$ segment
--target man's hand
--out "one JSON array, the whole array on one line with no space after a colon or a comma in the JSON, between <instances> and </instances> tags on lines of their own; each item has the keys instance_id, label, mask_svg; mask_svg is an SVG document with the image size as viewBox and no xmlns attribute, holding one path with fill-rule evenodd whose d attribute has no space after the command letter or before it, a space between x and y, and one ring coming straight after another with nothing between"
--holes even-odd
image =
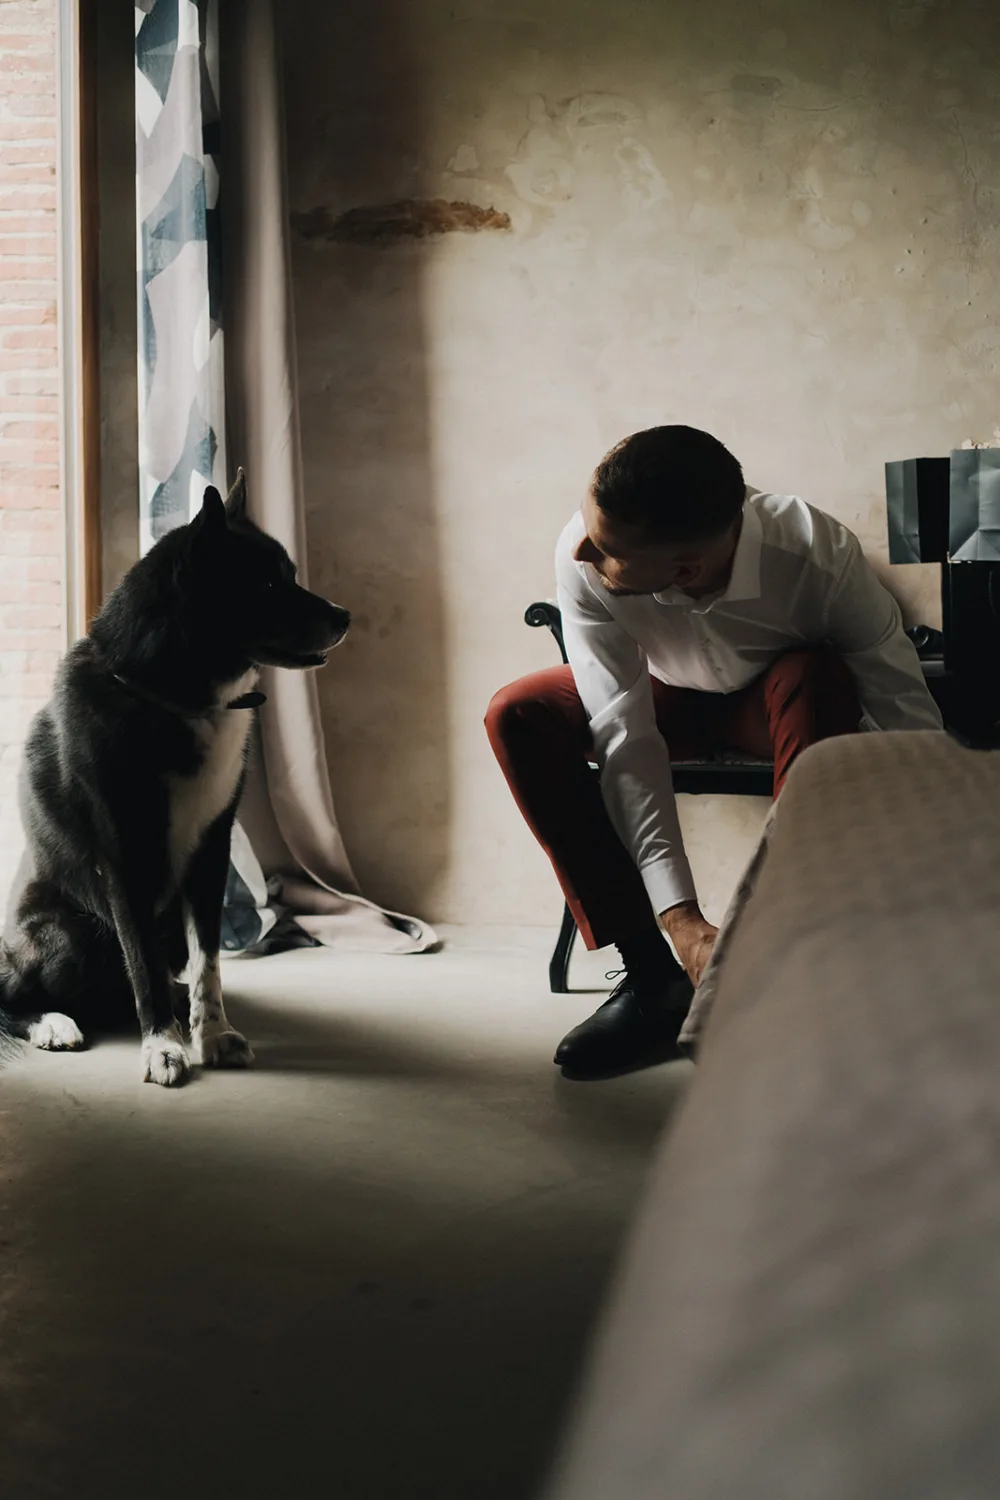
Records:
<instances>
[{"instance_id":1,"label":"man's hand","mask_svg":"<svg viewBox=\"0 0 1000 1500\"><path fill-rule=\"evenodd\" d=\"M696 902L690 901L674 906L661 914L660 919L675 948L679 959L695 987L699 984L713 948L718 929L706 920Z\"/></svg>"}]
</instances>

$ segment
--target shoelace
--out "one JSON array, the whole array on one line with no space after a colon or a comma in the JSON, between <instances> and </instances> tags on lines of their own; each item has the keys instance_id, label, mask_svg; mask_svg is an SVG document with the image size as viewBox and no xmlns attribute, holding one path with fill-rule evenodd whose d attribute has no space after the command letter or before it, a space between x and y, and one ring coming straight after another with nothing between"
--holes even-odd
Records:
<instances>
[{"instance_id":1,"label":"shoelace","mask_svg":"<svg viewBox=\"0 0 1000 1500\"><path fill-rule=\"evenodd\" d=\"M606 981L613 983L628 974L628 970L623 967L619 969L606 972L605 977ZM682 971L675 977L678 978L684 977Z\"/></svg>"}]
</instances>

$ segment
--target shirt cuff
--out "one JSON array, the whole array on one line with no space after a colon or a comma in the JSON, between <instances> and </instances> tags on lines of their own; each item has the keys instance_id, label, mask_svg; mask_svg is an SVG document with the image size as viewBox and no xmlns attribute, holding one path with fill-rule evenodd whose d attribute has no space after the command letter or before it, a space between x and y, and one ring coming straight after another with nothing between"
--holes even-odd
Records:
<instances>
[{"instance_id":1,"label":"shirt cuff","mask_svg":"<svg viewBox=\"0 0 1000 1500\"><path fill-rule=\"evenodd\" d=\"M657 915L682 902L698 900L690 865L685 855L677 854L657 861L641 869L640 874L653 908Z\"/></svg>"}]
</instances>

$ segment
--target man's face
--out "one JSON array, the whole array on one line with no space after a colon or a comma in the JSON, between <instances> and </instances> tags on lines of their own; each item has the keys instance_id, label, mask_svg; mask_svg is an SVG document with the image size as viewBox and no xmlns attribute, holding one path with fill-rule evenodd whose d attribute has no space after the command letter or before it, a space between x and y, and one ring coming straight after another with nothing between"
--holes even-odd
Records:
<instances>
[{"instance_id":1,"label":"man's face","mask_svg":"<svg viewBox=\"0 0 1000 1500\"><path fill-rule=\"evenodd\" d=\"M591 564L608 593L618 596L659 594L674 586L692 597L699 598L722 589L728 581L739 533L738 524L719 537L704 542L673 546L651 541L641 529L605 515L589 493L581 509L587 532L575 550L575 560Z\"/></svg>"}]
</instances>

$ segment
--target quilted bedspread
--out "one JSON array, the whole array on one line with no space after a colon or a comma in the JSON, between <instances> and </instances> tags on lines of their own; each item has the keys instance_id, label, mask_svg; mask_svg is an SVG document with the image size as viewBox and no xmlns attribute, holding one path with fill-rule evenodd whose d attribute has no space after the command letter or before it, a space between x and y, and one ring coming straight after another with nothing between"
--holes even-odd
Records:
<instances>
[{"instance_id":1,"label":"quilted bedspread","mask_svg":"<svg viewBox=\"0 0 1000 1500\"><path fill-rule=\"evenodd\" d=\"M940 733L868 734L828 741L807 752L795 766L729 917L690 1029L699 1056L692 1087L663 1144L546 1500L995 1500L1000 1494L1000 754L967 751Z\"/></svg>"}]
</instances>

